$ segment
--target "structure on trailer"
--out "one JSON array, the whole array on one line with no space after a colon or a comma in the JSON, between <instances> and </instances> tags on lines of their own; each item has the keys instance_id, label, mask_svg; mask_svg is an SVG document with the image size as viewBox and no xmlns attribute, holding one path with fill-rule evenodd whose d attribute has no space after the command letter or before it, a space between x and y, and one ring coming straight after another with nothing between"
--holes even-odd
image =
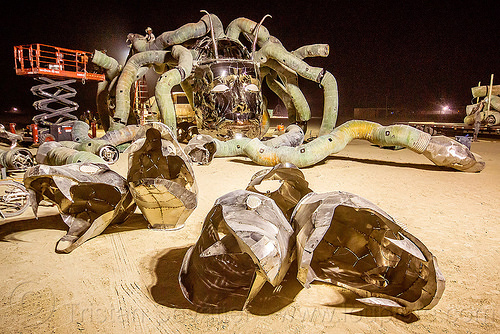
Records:
<instances>
[{"instance_id":1,"label":"structure on trailer","mask_svg":"<svg viewBox=\"0 0 500 334\"><path fill-rule=\"evenodd\" d=\"M493 85L494 74L491 74L490 82L489 86L481 86L481 82L475 87L471 88L472 95L476 102L466 107L466 116L463 123L449 123L427 122L407 122L406 124L428 133L432 135L442 133L449 135L472 135L476 141L478 134L492 136L500 136L500 85Z\"/></svg>"},{"instance_id":2,"label":"structure on trailer","mask_svg":"<svg viewBox=\"0 0 500 334\"><path fill-rule=\"evenodd\" d=\"M105 74L95 73L89 69L92 53L78 50L74 50L41 44L24 45L14 46L15 69L17 75L33 77L37 81L42 83L32 87L31 92L40 99L32 104L39 113L33 117L33 124L30 128L32 137L24 138L37 144L49 140L71 140L71 124L78 118L72 113L78 109L79 105L70 99L76 96L77 90L70 86L78 80L87 81L101 81L105 80Z\"/></svg>"}]
</instances>

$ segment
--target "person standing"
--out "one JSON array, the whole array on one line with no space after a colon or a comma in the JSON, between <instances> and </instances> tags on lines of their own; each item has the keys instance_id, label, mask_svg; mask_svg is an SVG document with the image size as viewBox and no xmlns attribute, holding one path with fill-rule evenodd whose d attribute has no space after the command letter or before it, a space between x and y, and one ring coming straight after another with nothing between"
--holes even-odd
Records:
<instances>
[{"instance_id":1,"label":"person standing","mask_svg":"<svg viewBox=\"0 0 500 334\"><path fill-rule=\"evenodd\" d=\"M478 141L478 135L482 118L481 110L482 110L484 105L484 101L482 101L477 107L477 108L474 113L474 128L473 141L476 142Z\"/></svg>"},{"instance_id":2,"label":"person standing","mask_svg":"<svg viewBox=\"0 0 500 334\"><path fill-rule=\"evenodd\" d=\"M147 27L145 31L146 33L146 38L147 42L151 42L155 40L155 37L153 33L151 32L153 31L151 27Z\"/></svg>"}]
</instances>

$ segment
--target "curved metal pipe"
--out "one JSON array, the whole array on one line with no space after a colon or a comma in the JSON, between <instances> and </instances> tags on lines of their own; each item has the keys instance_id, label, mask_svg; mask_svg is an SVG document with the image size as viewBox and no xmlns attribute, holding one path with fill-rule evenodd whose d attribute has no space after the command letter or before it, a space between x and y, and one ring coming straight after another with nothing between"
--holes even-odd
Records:
<instances>
[{"instance_id":1,"label":"curved metal pipe","mask_svg":"<svg viewBox=\"0 0 500 334\"><path fill-rule=\"evenodd\" d=\"M335 127L338 115L338 107L339 103L338 94L338 89L337 82L334 76L326 70L320 83L323 88L324 92L324 103L322 123L321 124L319 134L321 136L327 134L332 131Z\"/></svg>"},{"instance_id":2,"label":"curved metal pipe","mask_svg":"<svg viewBox=\"0 0 500 334\"><path fill-rule=\"evenodd\" d=\"M165 63L168 54L170 54L170 51L147 51L145 52L137 53L130 58L123 69L118 81L116 89L116 109L110 129L115 130L127 124L127 122L131 108L130 103L130 92L132 84L138 79L138 72L141 67L157 63Z\"/></svg>"},{"instance_id":3,"label":"curved metal pipe","mask_svg":"<svg viewBox=\"0 0 500 334\"><path fill-rule=\"evenodd\" d=\"M226 36L231 39L238 40L241 33L251 34L257 23L249 19L245 18L237 18L230 23L227 27L226 32ZM263 25L259 30L257 36L258 36L257 43L260 47L269 40L270 36L269 31Z\"/></svg>"},{"instance_id":4,"label":"curved metal pipe","mask_svg":"<svg viewBox=\"0 0 500 334\"><path fill-rule=\"evenodd\" d=\"M190 156L193 162L204 164L209 164L214 157L228 157L241 155L245 154L244 147L252 140L246 137L236 138L226 141L222 141L211 137L207 135L197 135L191 140L185 148L186 154ZM285 133L275 138L263 142L264 144L275 148L283 145L287 145L293 147L303 144L304 134L299 126L293 124L288 126Z\"/></svg>"},{"instance_id":5,"label":"curved metal pipe","mask_svg":"<svg viewBox=\"0 0 500 334\"><path fill-rule=\"evenodd\" d=\"M280 64L288 67L295 71L299 75L309 80L320 83L322 77L321 75L324 70L321 68L311 66L291 53L286 50L278 39L274 37L270 38L268 43L265 43L257 53L261 62L266 62L270 58L276 60Z\"/></svg>"},{"instance_id":6,"label":"curved metal pipe","mask_svg":"<svg viewBox=\"0 0 500 334\"><path fill-rule=\"evenodd\" d=\"M327 44L312 44L314 45L309 45L303 46L291 52L292 54L300 59L302 59L310 57L327 57L329 54L329 45Z\"/></svg>"},{"instance_id":7,"label":"curved metal pipe","mask_svg":"<svg viewBox=\"0 0 500 334\"><path fill-rule=\"evenodd\" d=\"M262 142L265 146L276 148L283 146L296 147L303 143L304 135L303 131L299 126L292 124L287 127L284 134L279 136ZM214 157L227 157L237 155L245 154L245 148L247 144L251 142L250 138L243 137L238 139L233 139L226 141L222 141L214 139L216 146L216 152Z\"/></svg>"},{"instance_id":8,"label":"curved metal pipe","mask_svg":"<svg viewBox=\"0 0 500 334\"><path fill-rule=\"evenodd\" d=\"M132 42L134 49L140 52L154 50L163 50L174 45L179 45L189 40L201 37L207 34L209 29L212 30L210 27L210 21L212 21L213 32L216 39L224 36L224 32L222 23L218 17L213 14L203 16L197 23L189 23L182 26L175 30L165 32L158 36L152 41L148 42L144 42L144 37L140 35L129 34L129 38Z\"/></svg>"},{"instance_id":9,"label":"curved metal pipe","mask_svg":"<svg viewBox=\"0 0 500 334\"><path fill-rule=\"evenodd\" d=\"M279 98L287 110L289 123L291 124L296 122L297 111L291 97L286 88L278 79L277 72L266 66L261 67L261 77L265 79L268 86Z\"/></svg>"},{"instance_id":10,"label":"curved metal pipe","mask_svg":"<svg viewBox=\"0 0 500 334\"><path fill-rule=\"evenodd\" d=\"M93 55L92 58L92 62L98 66L103 67L106 71L106 78L109 82L110 81L118 75L119 75L120 71L120 66L117 60L97 50L95 50Z\"/></svg>"},{"instance_id":11,"label":"curved metal pipe","mask_svg":"<svg viewBox=\"0 0 500 334\"><path fill-rule=\"evenodd\" d=\"M278 72L278 74L285 77L287 89L297 110L297 121L308 121L310 118L310 110L307 101L298 87L295 83L296 79L293 78L288 68L292 69L297 74L309 80L320 83L324 90L324 101L323 120L320 131L320 135L328 134L335 126L337 120L338 110L338 92L336 80L330 73L322 68L311 66L298 57L286 50L277 39L271 38L257 53L261 62Z\"/></svg>"},{"instance_id":12,"label":"curved metal pipe","mask_svg":"<svg viewBox=\"0 0 500 334\"><path fill-rule=\"evenodd\" d=\"M103 67L106 71L106 80L98 83L97 87L96 104L97 109L101 123L105 131L109 130L110 124L110 120L111 116L109 113L107 102L112 84L115 78L119 75L121 71L121 67L116 59L112 58L101 52L97 50L95 50L92 58L92 62L98 66Z\"/></svg>"},{"instance_id":13,"label":"curved metal pipe","mask_svg":"<svg viewBox=\"0 0 500 334\"><path fill-rule=\"evenodd\" d=\"M46 142L39 146L36 157L36 160L39 164L52 165L52 166L69 164L72 163L87 162L100 163L105 164L106 162L101 158L95 154L89 152L83 151L79 151L73 148L65 147L59 142Z\"/></svg>"},{"instance_id":14,"label":"curved metal pipe","mask_svg":"<svg viewBox=\"0 0 500 334\"><path fill-rule=\"evenodd\" d=\"M290 101L294 108L288 109L286 97L277 93L285 104L289 113L289 118L291 122L304 121L308 121L311 117L311 111L307 100L298 85L298 80L297 73L283 66L277 61L273 59L268 59L264 67L268 67L277 73L283 85L275 86L270 86L271 89L276 92L274 89L281 87L285 90L286 95L288 95ZM275 79L273 80L279 84Z\"/></svg>"},{"instance_id":15,"label":"curved metal pipe","mask_svg":"<svg viewBox=\"0 0 500 334\"><path fill-rule=\"evenodd\" d=\"M183 46L177 45L172 48L172 57L178 61L177 67L164 73L158 80L155 90L156 101L160 112L161 121L165 124L175 133L177 133L176 125L177 125L175 108L172 100L171 91L174 86L179 84L191 75L193 59L191 52Z\"/></svg>"},{"instance_id":16,"label":"curved metal pipe","mask_svg":"<svg viewBox=\"0 0 500 334\"><path fill-rule=\"evenodd\" d=\"M136 125L128 125L118 130L112 131L107 132L107 133L98 139L102 140L107 141L110 145L117 146L127 142L130 142L135 139L140 128L140 126Z\"/></svg>"},{"instance_id":17,"label":"curved metal pipe","mask_svg":"<svg viewBox=\"0 0 500 334\"><path fill-rule=\"evenodd\" d=\"M251 140L244 148L245 154L255 162L265 166L273 166L279 163L291 163L300 168L313 165L323 160L328 156L339 152L350 142L354 139L363 139L380 146L399 146L406 147L417 153L423 154L438 166L450 167L461 171L474 172L481 171L485 165L480 156L473 154L463 145L447 137L432 137L426 133L406 125L399 125L383 126L377 123L365 121L354 120L346 123L333 130L330 134L322 136L307 144L292 148L284 146L277 148L267 146L256 138Z\"/></svg>"}]
</instances>

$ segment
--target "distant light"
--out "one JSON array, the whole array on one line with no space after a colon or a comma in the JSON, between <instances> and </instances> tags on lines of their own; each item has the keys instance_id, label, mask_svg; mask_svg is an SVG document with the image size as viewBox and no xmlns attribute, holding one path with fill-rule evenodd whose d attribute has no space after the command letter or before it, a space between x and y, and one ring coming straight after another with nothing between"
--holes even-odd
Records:
<instances>
[{"instance_id":1,"label":"distant light","mask_svg":"<svg viewBox=\"0 0 500 334\"><path fill-rule=\"evenodd\" d=\"M449 110L449 106L445 106L441 109L444 111L448 111Z\"/></svg>"},{"instance_id":2,"label":"distant light","mask_svg":"<svg viewBox=\"0 0 500 334\"><path fill-rule=\"evenodd\" d=\"M20 114L23 112L16 107L12 107L7 111L6 111L7 113Z\"/></svg>"}]
</instances>

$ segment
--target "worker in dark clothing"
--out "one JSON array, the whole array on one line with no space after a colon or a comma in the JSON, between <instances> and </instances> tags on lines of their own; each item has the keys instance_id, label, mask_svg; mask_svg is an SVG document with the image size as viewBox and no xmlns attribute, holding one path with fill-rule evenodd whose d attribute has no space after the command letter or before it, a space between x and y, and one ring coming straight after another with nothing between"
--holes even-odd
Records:
<instances>
[{"instance_id":1,"label":"worker in dark clothing","mask_svg":"<svg viewBox=\"0 0 500 334\"><path fill-rule=\"evenodd\" d=\"M473 141L476 142L478 141L478 135L480 127L481 122L483 117L481 113L482 110L484 105L484 101L482 101L476 108L476 109L474 112L474 128Z\"/></svg>"}]
</instances>

